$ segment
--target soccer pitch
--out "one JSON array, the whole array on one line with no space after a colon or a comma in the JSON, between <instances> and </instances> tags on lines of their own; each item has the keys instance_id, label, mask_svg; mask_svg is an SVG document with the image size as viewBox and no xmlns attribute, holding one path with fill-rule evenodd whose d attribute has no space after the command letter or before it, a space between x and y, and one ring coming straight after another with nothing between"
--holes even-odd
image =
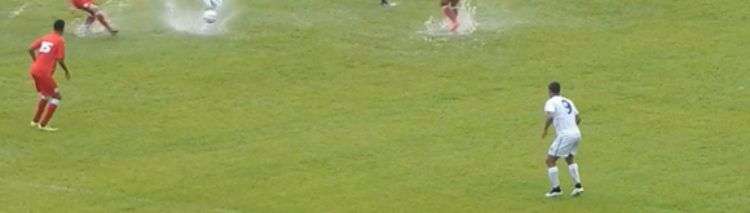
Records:
<instances>
[{"instance_id":1,"label":"soccer pitch","mask_svg":"<svg viewBox=\"0 0 750 213\"><path fill-rule=\"evenodd\" d=\"M750 0L571 0L549 1L507 0L473 0L479 25L471 35L453 36L424 34L426 20L441 17L437 0L401 0L394 8L381 8L376 0L224 0L231 7L221 32L207 35L175 30L164 13L172 1L185 8L198 8L198 1L115 0L99 2L122 31L117 37L101 36L77 37L73 33L84 14L71 10L63 0L5 0L0 6L0 195L0 212L554 212L750 212L750 109L750 14ZM544 198L549 186L543 161L552 136L541 139L547 82L561 81L564 95L574 100L584 119L581 128L583 139L577 158L586 192L580 197ZM64 101L51 123L62 130L50 134L28 127L37 98L27 70L31 61L25 50L34 39L50 31L55 18L68 20L67 62L74 76L67 82L58 68L57 77ZM561 184L566 193L571 189L570 179L561 160Z\"/></svg>"}]
</instances>

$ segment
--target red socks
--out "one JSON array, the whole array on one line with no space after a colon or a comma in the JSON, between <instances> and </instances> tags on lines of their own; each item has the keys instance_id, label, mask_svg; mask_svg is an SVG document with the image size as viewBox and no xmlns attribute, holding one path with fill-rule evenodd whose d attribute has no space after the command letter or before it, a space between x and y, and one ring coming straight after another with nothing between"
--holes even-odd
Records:
<instances>
[{"instance_id":1,"label":"red socks","mask_svg":"<svg viewBox=\"0 0 750 213\"><path fill-rule=\"evenodd\" d=\"M40 120L46 108L48 103L47 99L39 99L38 105L37 106L37 110L35 115L32 121L35 123L39 123Z\"/></svg>"},{"instance_id":2,"label":"red socks","mask_svg":"<svg viewBox=\"0 0 750 213\"><path fill-rule=\"evenodd\" d=\"M59 100L57 99L51 99L48 104L42 120L40 124L42 127L47 126L47 125L51 119L59 104Z\"/></svg>"}]
</instances>

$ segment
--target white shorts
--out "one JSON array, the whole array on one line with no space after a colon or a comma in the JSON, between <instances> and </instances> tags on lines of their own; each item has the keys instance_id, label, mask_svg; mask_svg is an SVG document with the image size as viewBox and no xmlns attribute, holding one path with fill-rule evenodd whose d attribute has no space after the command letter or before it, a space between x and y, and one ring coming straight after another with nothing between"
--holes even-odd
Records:
<instances>
[{"instance_id":1,"label":"white shorts","mask_svg":"<svg viewBox=\"0 0 750 213\"><path fill-rule=\"evenodd\" d=\"M571 155L575 155L577 151L578 145L581 139L581 135L558 135L555 139L549 149L548 154L549 156L553 156L565 158Z\"/></svg>"}]
</instances>

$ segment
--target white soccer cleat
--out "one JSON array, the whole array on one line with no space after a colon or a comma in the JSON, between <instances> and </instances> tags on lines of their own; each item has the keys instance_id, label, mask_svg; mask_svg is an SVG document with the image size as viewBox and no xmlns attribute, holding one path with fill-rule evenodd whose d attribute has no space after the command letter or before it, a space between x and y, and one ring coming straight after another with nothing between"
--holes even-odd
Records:
<instances>
[{"instance_id":1,"label":"white soccer cleat","mask_svg":"<svg viewBox=\"0 0 750 213\"><path fill-rule=\"evenodd\" d=\"M581 195L584 191L583 187L576 187L576 189L575 187L571 193L571 196L577 196Z\"/></svg>"},{"instance_id":2,"label":"white soccer cleat","mask_svg":"<svg viewBox=\"0 0 750 213\"><path fill-rule=\"evenodd\" d=\"M30 122L30 127L37 127L39 124L33 121Z\"/></svg>"},{"instance_id":3,"label":"white soccer cleat","mask_svg":"<svg viewBox=\"0 0 750 213\"><path fill-rule=\"evenodd\" d=\"M59 129L48 126L45 126L37 125L37 128L40 130L48 132L52 132L59 131L57 130Z\"/></svg>"},{"instance_id":4,"label":"white soccer cleat","mask_svg":"<svg viewBox=\"0 0 750 213\"><path fill-rule=\"evenodd\" d=\"M554 188L550 190L550 191L545 194L546 197L549 198L560 196L563 194L562 190L558 187L559 188Z\"/></svg>"},{"instance_id":5,"label":"white soccer cleat","mask_svg":"<svg viewBox=\"0 0 750 213\"><path fill-rule=\"evenodd\" d=\"M381 2L381 4L380 5L384 7L393 7L397 6L397 3L393 2Z\"/></svg>"}]
</instances>

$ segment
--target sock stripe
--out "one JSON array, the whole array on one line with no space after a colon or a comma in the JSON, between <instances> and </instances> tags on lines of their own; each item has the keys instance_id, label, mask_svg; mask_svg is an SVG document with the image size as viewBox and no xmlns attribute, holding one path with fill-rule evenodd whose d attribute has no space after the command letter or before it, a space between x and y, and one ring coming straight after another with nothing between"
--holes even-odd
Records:
<instances>
[{"instance_id":1,"label":"sock stripe","mask_svg":"<svg viewBox=\"0 0 750 213\"><path fill-rule=\"evenodd\" d=\"M52 105L59 106L61 101L59 100L61 99L51 98L53 99L49 100L49 104Z\"/></svg>"}]
</instances>

